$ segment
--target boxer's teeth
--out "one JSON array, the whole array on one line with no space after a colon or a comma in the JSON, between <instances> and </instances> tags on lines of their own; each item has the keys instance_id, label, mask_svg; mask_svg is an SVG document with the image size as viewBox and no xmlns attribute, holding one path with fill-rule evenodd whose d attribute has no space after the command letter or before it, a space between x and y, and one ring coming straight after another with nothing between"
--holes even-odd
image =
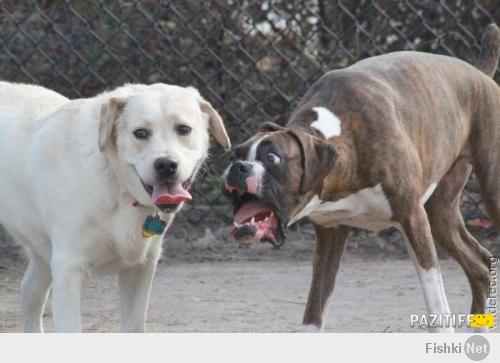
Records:
<instances>
[{"instance_id":1,"label":"boxer's teeth","mask_svg":"<svg viewBox=\"0 0 500 363\"><path fill-rule=\"evenodd\" d=\"M251 222L250 220L250 224L255 224L255 217L252 217Z\"/></svg>"}]
</instances>

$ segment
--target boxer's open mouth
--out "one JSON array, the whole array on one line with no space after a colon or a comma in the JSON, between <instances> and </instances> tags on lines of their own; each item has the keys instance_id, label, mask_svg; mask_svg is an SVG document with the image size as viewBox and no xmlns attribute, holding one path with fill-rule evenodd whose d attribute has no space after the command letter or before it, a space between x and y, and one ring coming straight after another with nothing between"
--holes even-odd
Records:
<instances>
[{"instance_id":1,"label":"boxer's open mouth","mask_svg":"<svg viewBox=\"0 0 500 363\"><path fill-rule=\"evenodd\" d=\"M234 227L231 232L235 239L242 245L248 245L256 241L266 242L270 242L273 246L278 247L282 244L280 220L273 206L269 203L258 199L255 195L247 193L240 195L234 190L232 193L235 213L234 214Z\"/></svg>"}]
</instances>

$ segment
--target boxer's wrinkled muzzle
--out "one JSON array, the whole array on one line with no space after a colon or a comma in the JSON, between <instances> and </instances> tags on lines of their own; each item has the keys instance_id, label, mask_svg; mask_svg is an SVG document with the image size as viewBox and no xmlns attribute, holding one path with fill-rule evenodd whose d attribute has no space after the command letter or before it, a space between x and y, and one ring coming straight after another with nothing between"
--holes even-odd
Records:
<instances>
[{"instance_id":1,"label":"boxer's wrinkled muzzle","mask_svg":"<svg viewBox=\"0 0 500 363\"><path fill-rule=\"evenodd\" d=\"M228 172L224 181L224 185L226 190L230 192L235 191L240 195L248 191L248 185L247 180L252 178L252 167L249 163L242 161L235 161L231 166Z\"/></svg>"},{"instance_id":2,"label":"boxer's wrinkled muzzle","mask_svg":"<svg viewBox=\"0 0 500 363\"><path fill-rule=\"evenodd\" d=\"M257 195L259 190L259 179L253 170L253 167L251 163L243 161L236 161L231 167L228 173L224 182L224 186L226 190L230 192L235 191L239 194L248 193L255 195Z\"/></svg>"},{"instance_id":3,"label":"boxer's wrinkled muzzle","mask_svg":"<svg viewBox=\"0 0 500 363\"><path fill-rule=\"evenodd\" d=\"M273 204L269 201L274 199L266 195L266 189L263 184L263 175L257 175L252 162L242 161L235 161L231 166L223 178L223 189L233 203L234 211L234 227L231 233L242 245L248 245L256 241L269 242L276 247L280 247L284 240L283 228L281 226L279 214Z\"/></svg>"}]
</instances>

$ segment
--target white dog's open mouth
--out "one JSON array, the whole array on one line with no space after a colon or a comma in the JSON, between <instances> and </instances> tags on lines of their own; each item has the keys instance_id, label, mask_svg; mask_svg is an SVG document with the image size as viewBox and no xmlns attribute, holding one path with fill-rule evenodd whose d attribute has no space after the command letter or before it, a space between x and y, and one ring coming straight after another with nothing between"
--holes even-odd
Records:
<instances>
[{"instance_id":1,"label":"white dog's open mouth","mask_svg":"<svg viewBox=\"0 0 500 363\"><path fill-rule=\"evenodd\" d=\"M172 182L165 182L157 184L152 186L142 183L146 191L150 196L151 202L157 206L175 206L185 201L191 200L192 198L191 194L187 190L189 184L189 180L183 183L179 182L170 183Z\"/></svg>"}]
</instances>

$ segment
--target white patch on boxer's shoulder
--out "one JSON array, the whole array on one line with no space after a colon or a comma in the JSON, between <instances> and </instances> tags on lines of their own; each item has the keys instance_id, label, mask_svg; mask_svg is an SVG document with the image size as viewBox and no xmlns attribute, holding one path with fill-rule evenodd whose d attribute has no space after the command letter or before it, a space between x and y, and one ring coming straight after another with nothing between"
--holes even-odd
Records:
<instances>
[{"instance_id":1,"label":"white patch on boxer's shoulder","mask_svg":"<svg viewBox=\"0 0 500 363\"><path fill-rule=\"evenodd\" d=\"M307 205L289 221L288 226L307 216L316 223L323 226L330 227L338 225L347 225L374 231L378 231L395 225L395 222L391 220L392 214L392 210L380 183L373 187L362 189L344 198L334 201L321 201L316 194Z\"/></svg>"},{"instance_id":2,"label":"white patch on boxer's shoulder","mask_svg":"<svg viewBox=\"0 0 500 363\"><path fill-rule=\"evenodd\" d=\"M424 205L430 197L431 197L437 186L437 183L432 183L422 196L420 200L421 204Z\"/></svg>"},{"instance_id":3,"label":"white patch on boxer's shoulder","mask_svg":"<svg viewBox=\"0 0 500 363\"><path fill-rule=\"evenodd\" d=\"M306 324L308 325L304 325L302 331L304 333L317 333L321 332L321 329L315 325L311 324Z\"/></svg>"},{"instance_id":4,"label":"white patch on boxer's shoulder","mask_svg":"<svg viewBox=\"0 0 500 363\"><path fill-rule=\"evenodd\" d=\"M341 133L341 122L339 118L333 113L325 107L313 107L312 109L317 113L318 119L310 124L311 126L322 133L326 139L328 139L334 136L339 136Z\"/></svg>"},{"instance_id":5,"label":"white patch on boxer's shoulder","mask_svg":"<svg viewBox=\"0 0 500 363\"><path fill-rule=\"evenodd\" d=\"M257 149L262 140L269 136L270 135L266 134L257 139L252 145L249 150L247 158L248 161L255 161L256 159Z\"/></svg>"}]
</instances>

